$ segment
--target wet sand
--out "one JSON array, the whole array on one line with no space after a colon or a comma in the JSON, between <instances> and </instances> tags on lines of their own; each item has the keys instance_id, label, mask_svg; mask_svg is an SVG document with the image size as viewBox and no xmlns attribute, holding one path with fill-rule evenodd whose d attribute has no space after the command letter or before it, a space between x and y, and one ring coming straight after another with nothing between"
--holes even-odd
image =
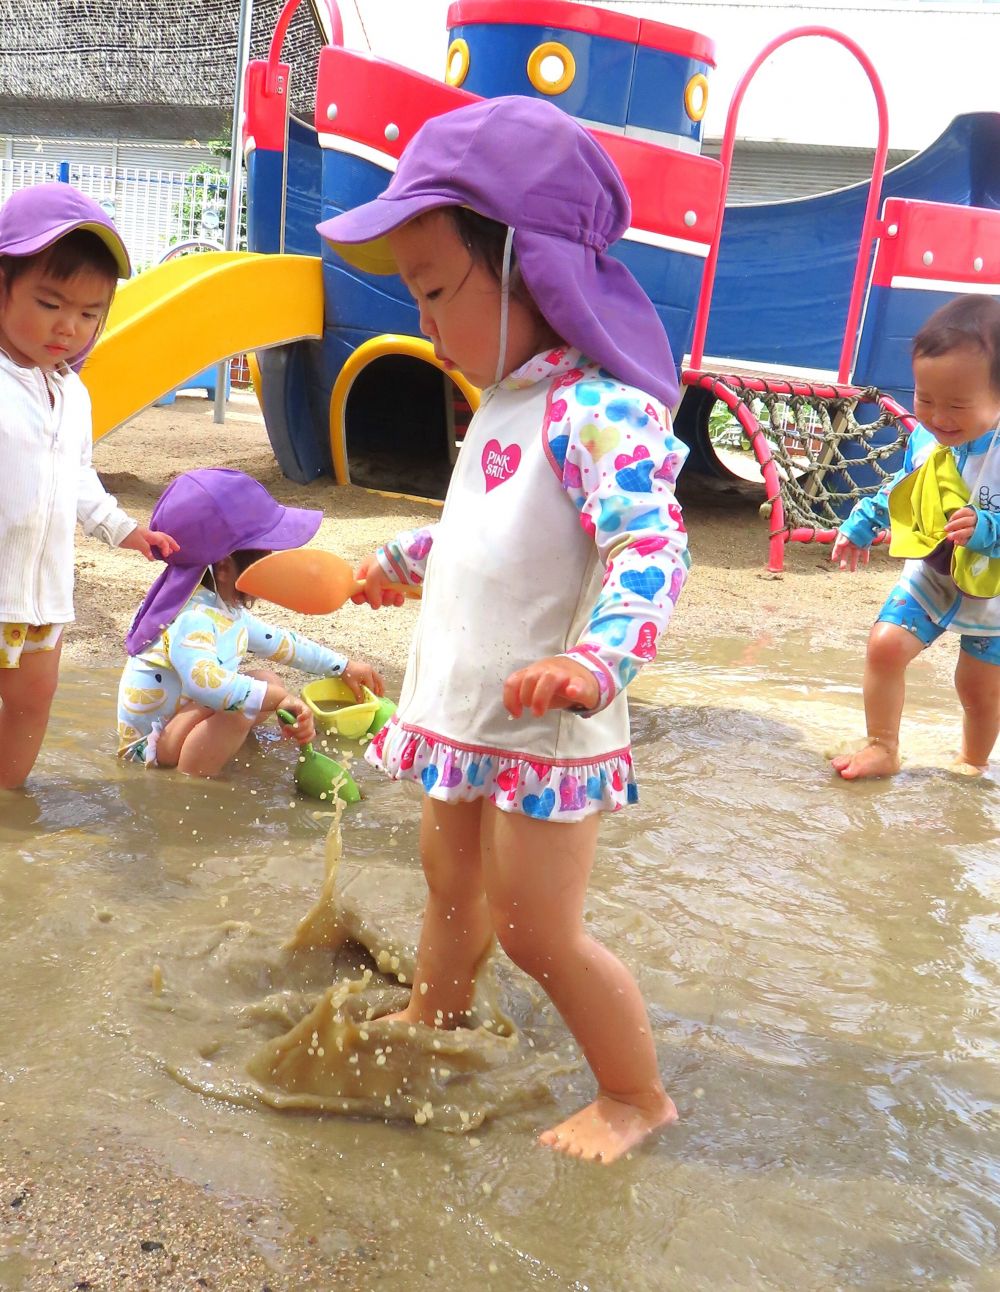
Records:
<instances>
[{"instance_id":1,"label":"wet sand","mask_svg":"<svg viewBox=\"0 0 1000 1292\"><path fill-rule=\"evenodd\" d=\"M662 650L668 653L673 640L719 634L747 636L748 642L798 629L815 634L820 643L859 649L859 671L868 628L892 583L898 564L877 548L868 569L852 577L831 568L826 546L796 544L786 549L786 571L778 578L767 573L766 522L757 514L761 497L754 488L682 473L680 493L688 523L694 566ZM131 514L146 520L158 495L175 475L197 466L236 466L259 479L283 502L323 509L325 519L314 543L354 559L367 554L394 532L433 520L438 512L434 506L383 497L354 487L335 487L328 479L298 487L280 475L254 401L245 396L232 404L224 427L215 425L208 399L181 396L171 408L151 409L96 444L94 461L107 486ZM121 657L120 642L154 572L141 558L80 537L77 559L77 623L66 637L66 658L73 662L116 663ZM366 655L401 674L416 606L374 615L367 608L349 606L321 625L322 637L349 654ZM280 611L284 621L319 636L318 623Z\"/></svg>"},{"instance_id":2,"label":"wet sand","mask_svg":"<svg viewBox=\"0 0 1000 1292\"><path fill-rule=\"evenodd\" d=\"M261 1217L261 1204L244 1184L223 1197L127 1142L91 1143L54 1109L50 1126L14 1126L4 1120L3 1089L0 1085L0 1200L0 1288L28 1292L32 1289L191 1289L292 1292L313 1288L365 1287L365 1264L374 1258L369 1236L358 1232L338 1252L311 1240L293 1252L280 1244L280 1218ZM772 652L789 633L795 640L857 650L859 680L866 631L895 577L894 563L877 551L868 570L853 578L831 570L825 547L792 547L780 579L766 573L766 529L754 491L692 477L681 481L695 567L660 657L668 659L672 643L682 643L687 657L717 636L745 638L748 658L756 651ZM128 511L145 521L158 494L177 473L196 466L237 466L258 478L282 501L321 508L326 516L316 542L355 560L394 532L435 518L437 508L319 482L303 489L280 477L253 401L234 402L224 427L213 424L211 403L202 398L180 398L172 408L152 409L96 445L95 462L106 484ZM122 658L120 641L155 569L132 553L112 551L80 537L77 561L77 622L66 635L65 659L74 666L113 665ZM279 612L281 619L355 657L364 655L385 671L390 688L399 684L416 607L373 615L367 608L346 607L335 619L318 623ZM59 1169L35 1169L30 1146L43 1133L60 1137L62 1148ZM935 666L950 671L952 653L938 651ZM273 1246L261 1239L271 1228Z\"/></svg>"}]
</instances>

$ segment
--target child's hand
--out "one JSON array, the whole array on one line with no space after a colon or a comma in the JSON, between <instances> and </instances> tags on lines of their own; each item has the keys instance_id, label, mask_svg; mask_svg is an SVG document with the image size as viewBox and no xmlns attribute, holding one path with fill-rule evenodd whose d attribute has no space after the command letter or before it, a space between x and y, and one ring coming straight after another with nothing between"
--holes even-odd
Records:
<instances>
[{"instance_id":1,"label":"child's hand","mask_svg":"<svg viewBox=\"0 0 1000 1292\"><path fill-rule=\"evenodd\" d=\"M540 660L509 675L504 684L503 701L506 708L515 717L520 717L527 708L536 716L541 716L551 709L579 708L592 709L599 703L600 689L593 673L583 665L566 657L558 656Z\"/></svg>"},{"instance_id":2,"label":"child's hand","mask_svg":"<svg viewBox=\"0 0 1000 1292\"><path fill-rule=\"evenodd\" d=\"M840 569L845 570L856 571L859 564L867 565L869 561L869 548L856 545L842 534L838 534L833 546L830 559L832 563L839 564Z\"/></svg>"},{"instance_id":3,"label":"child's hand","mask_svg":"<svg viewBox=\"0 0 1000 1292\"><path fill-rule=\"evenodd\" d=\"M136 550L145 556L148 561L157 559L154 549L158 551L161 558L165 560L171 554L179 550L179 545L170 535L160 531L154 531L138 524L120 543L119 547Z\"/></svg>"},{"instance_id":4,"label":"child's hand","mask_svg":"<svg viewBox=\"0 0 1000 1292\"><path fill-rule=\"evenodd\" d=\"M364 559L355 570L355 577L363 587L350 599L356 604L368 604L371 608L376 609L386 606L401 606L405 599L404 594L392 588L393 581L384 572L374 555Z\"/></svg>"},{"instance_id":5,"label":"child's hand","mask_svg":"<svg viewBox=\"0 0 1000 1292\"><path fill-rule=\"evenodd\" d=\"M283 720L279 722L282 737L294 739L300 745L311 742L315 737L315 726L312 712L302 699L292 694L286 694L277 708L284 710L293 715L296 720L294 725L288 725Z\"/></svg>"},{"instance_id":6,"label":"child's hand","mask_svg":"<svg viewBox=\"0 0 1000 1292\"><path fill-rule=\"evenodd\" d=\"M952 514L945 527L945 536L957 545L964 546L968 544L976 527L978 517L975 509L971 507L963 507Z\"/></svg>"},{"instance_id":7,"label":"child's hand","mask_svg":"<svg viewBox=\"0 0 1000 1292\"><path fill-rule=\"evenodd\" d=\"M374 694L381 697L384 693L384 684L381 675L368 663L358 660L349 660L341 676L350 688L358 701L362 701L364 697L362 688L366 687Z\"/></svg>"}]
</instances>

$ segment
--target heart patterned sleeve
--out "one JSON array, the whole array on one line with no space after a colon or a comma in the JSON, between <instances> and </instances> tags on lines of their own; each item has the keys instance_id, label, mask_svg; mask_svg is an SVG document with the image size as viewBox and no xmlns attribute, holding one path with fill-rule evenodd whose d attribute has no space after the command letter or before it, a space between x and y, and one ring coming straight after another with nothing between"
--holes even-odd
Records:
<instances>
[{"instance_id":1,"label":"heart patterned sleeve","mask_svg":"<svg viewBox=\"0 0 1000 1292\"><path fill-rule=\"evenodd\" d=\"M419 586L424 580L427 562L433 543L434 525L429 525L418 530L403 532L379 549L376 554L379 564L387 576L396 582Z\"/></svg>"},{"instance_id":2,"label":"heart patterned sleeve","mask_svg":"<svg viewBox=\"0 0 1000 1292\"><path fill-rule=\"evenodd\" d=\"M685 527L673 489L688 448L671 433L668 413L651 398L600 373L561 386L555 381L549 395L544 431L547 453L579 515L580 524L596 544L606 568L602 588L580 641L565 653L590 669L598 680L602 697L592 712L600 711L633 680L642 665L655 657L657 640L667 625L690 566Z\"/></svg>"}]
</instances>

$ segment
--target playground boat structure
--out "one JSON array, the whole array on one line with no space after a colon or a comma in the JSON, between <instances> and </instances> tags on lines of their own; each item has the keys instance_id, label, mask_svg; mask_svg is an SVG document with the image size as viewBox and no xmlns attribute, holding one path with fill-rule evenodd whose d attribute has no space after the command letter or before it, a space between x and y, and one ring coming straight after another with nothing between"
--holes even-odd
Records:
<instances>
[{"instance_id":1,"label":"playground boat structure","mask_svg":"<svg viewBox=\"0 0 1000 1292\"><path fill-rule=\"evenodd\" d=\"M455 0L448 12L449 43L444 81L345 46L337 0L320 0L331 41L320 50L313 122L290 113L290 66L280 61L285 33L300 0L285 0L266 58L247 65L242 134L247 171L249 268L199 255L224 297L228 281L244 283L230 304L241 318L225 334L248 333L243 348L256 349L258 393L272 447L284 475L304 483L321 476L409 496L442 498L463 428L480 395L458 372L443 372L419 329L416 309L398 277L371 277L341 261L316 233L318 222L383 192L405 146L426 119L481 98L515 93L548 98L593 131L617 163L632 197L632 226L613 250L643 285L667 329L684 387L674 426L691 450L689 469L726 474L710 437L709 414L722 400L742 430L763 476L771 569L780 570L787 541L829 538L852 503L896 468L911 418L910 338L934 307L962 291L1000 292L1000 113L960 116L931 147L885 175L887 108L877 72L853 40L827 27L800 27L772 41L753 62L732 96L720 160L701 155L702 127L714 58L713 41L695 32L564 0ZM739 207L725 206L740 102L751 79L771 52L794 39L817 36L838 41L861 63L871 83L879 125L872 182L809 198ZM189 312L181 324L201 366L224 357ZM296 270L283 290L265 263L273 257ZM189 267L184 291L204 293L203 272ZM115 308L136 315L127 298L144 279L124 289ZM297 309L289 298L308 282L308 308ZM162 392L133 391L133 411ZM254 308L271 322L267 327L249 325ZM169 374L172 386L184 376L174 363ZM176 323L182 294L169 307Z\"/></svg>"}]
</instances>

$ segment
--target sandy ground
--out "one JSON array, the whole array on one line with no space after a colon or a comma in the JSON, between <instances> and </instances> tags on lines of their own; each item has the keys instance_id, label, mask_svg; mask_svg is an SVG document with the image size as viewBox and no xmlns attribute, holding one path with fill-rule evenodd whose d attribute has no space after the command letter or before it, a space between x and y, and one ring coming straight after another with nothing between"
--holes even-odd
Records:
<instances>
[{"instance_id":1,"label":"sandy ground","mask_svg":"<svg viewBox=\"0 0 1000 1292\"><path fill-rule=\"evenodd\" d=\"M766 523L758 514L760 496L754 488L682 474L680 495L687 520L694 566L670 630L670 644L707 635L759 637L804 632L828 645L858 647L860 668L866 633L899 567L876 549L869 569L853 577L832 570L827 547L797 544L787 548L784 575L768 575ZM283 479L273 458L255 402L245 396L231 404L224 426L213 423L211 402L195 396L179 398L174 406L150 410L95 445L95 464L106 485L133 516L146 521L159 494L175 475L198 466L236 466L260 480L283 502L322 509L325 517L315 542L354 561L396 531L435 519L437 507L319 481L304 487ZM113 664L122 660L121 638L155 571L140 558L82 538L77 551L77 623L66 636L66 658L71 662ZM354 656L365 656L399 680L417 606L375 615L363 607L347 606L332 620L299 619L285 611L276 612L281 620Z\"/></svg>"},{"instance_id":2,"label":"sandy ground","mask_svg":"<svg viewBox=\"0 0 1000 1292\"><path fill-rule=\"evenodd\" d=\"M246 1215L253 1200L212 1198L190 1181L169 1177L143 1154L109 1146L99 1159L86 1143L68 1145L59 1175L41 1171L9 1141L0 1158L0 1288L117 1290L195 1288L284 1291L364 1285L364 1255L335 1265L306 1250L298 1254L294 1277L275 1271L246 1240ZM796 546L788 551L786 572L780 579L766 573L767 541L755 491L693 477L681 481L695 567L664 648L686 655L714 636L772 643L792 633L795 650L814 643L857 649L859 677L866 632L896 572L881 552L863 574L852 578L831 570L827 548ZM158 495L174 476L195 466L235 466L259 478L281 501L322 508L325 518L316 542L353 560L396 531L435 518L436 507L321 482L299 488L279 476L255 402L245 397L231 405L225 425L215 425L209 401L193 396L164 409L151 409L95 446L95 463L107 486L131 514L146 521ZM120 642L155 570L140 558L81 538L77 556L77 622L66 635L66 661L116 666L124 658ZM391 692L399 684L416 607L378 614L350 605L331 620L299 620L281 610L276 616L354 657L367 657L383 669ZM4 1256L25 1240L50 1273L20 1278Z\"/></svg>"}]
</instances>

